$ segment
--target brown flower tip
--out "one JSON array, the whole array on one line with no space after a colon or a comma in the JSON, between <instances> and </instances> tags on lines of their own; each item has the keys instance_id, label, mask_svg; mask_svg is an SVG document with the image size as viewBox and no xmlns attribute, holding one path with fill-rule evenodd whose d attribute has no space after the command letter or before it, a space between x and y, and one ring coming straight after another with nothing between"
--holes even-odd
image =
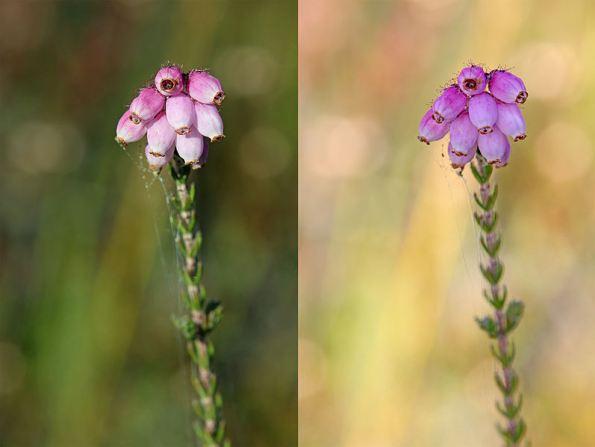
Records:
<instances>
[{"instance_id":1,"label":"brown flower tip","mask_svg":"<svg viewBox=\"0 0 595 447\"><path fill-rule=\"evenodd\" d=\"M518 95L516 99L516 102L520 104L521 104L525 103L528 97L528 93L525 91L521 91Z\"/></svg>"},{"instance_id":2,"label":"brown flower tip","mask_svg":"<svg viewBox=\"0 0 595 447\"><path fill-rule=\"evenodd\" d=\"M160 86L164 91L168 92L173 91L176 85L176 81L172 79L163 79L161 82Z\"/></svg>"},{"instance_id":3,"label":"brown flower tip","mask_svg":"<svg viewBox=\"0 0 595 447\"><path fill-rule=\"evenodd\" d=\"M223 91L219 91L221 92L216 93L213 100L214 104L218 106L221 106L222 103L225 98L225 94Z\"/></svg>"}]
</instances>

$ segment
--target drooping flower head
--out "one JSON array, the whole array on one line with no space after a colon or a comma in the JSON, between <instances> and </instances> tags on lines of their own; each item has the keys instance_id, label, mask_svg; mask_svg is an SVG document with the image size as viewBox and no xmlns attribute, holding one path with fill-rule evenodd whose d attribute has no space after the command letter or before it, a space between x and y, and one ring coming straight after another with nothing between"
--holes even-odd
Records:
<instances>
[{"instance_id":1,"label":"drooping flower head","mask_svg":"<svg viewBox=\"0 0 595 447\"><path fill-rule=\"evenodd\" d=\"M124 147L147 136L147 144L145 148L145 155L151 169L159 170L171 161L176 151L184 163L196 168L200 167L206 163L208 151L208 142L217 142L223 139L223 121L218 109L224 99L225 95L220 81L205 70L193 70L187 75L176 65L168 65L159 69L151 85L140 89L138 94L132 101L129 108L120 118L116 127L116 140Z\"/></svg>"},{"instance_id":2,"label":"drooping flower head","mask_svg":"<svg viewBox=\"0 0 595 447\"><path fill-rule=\"evenodd\" d=\"M450 139L447 151L453 168L461 169L479 154L489 163L499 168L508 165L511 153L510 137L516 142L526 139L526 124L519 105L526 101L528 94L522 79L505 70L494 70L486 74L483 68L477 65L470 65L462 69L457 78L457 83L450 85L444 89L420 121L418 139L425 144L442 139L450 131Z\"/></svg>"}]
</instances>

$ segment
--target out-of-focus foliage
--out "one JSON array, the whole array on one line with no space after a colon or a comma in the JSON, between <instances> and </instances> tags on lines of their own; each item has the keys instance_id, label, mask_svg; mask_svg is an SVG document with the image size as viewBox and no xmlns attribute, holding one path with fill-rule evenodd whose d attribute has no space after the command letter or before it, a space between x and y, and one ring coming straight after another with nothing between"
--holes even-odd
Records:
<instances>
[{"instance_id":1,"label":"out-of-focus foliage","mask_svg":"<svg viewBox=\"0 0 595 447\"><path fill-rule=\"evenodd\" d=\"M433 143L429 148L416 141L417 123L441 86L468 61L510 67L525 80L530 96L524 108L528 125L528 140L514 144L510 166L498 172L505 276L512 297L526 301L526 314L515 335L530 440L542 447L588 447L595 441L595 279L595 210L593 206L595 138L594 4L589 1L443 0L362 1L358 0L303 0L300 13L300 229L300 446L388 447L500 445L494 428L496 388L491 377L496 365L490 356L487 338L472 320L489 309L481 296L481 279L477 266L480 250L471 214L470 192L477 186L468 172L460 179L445 160L446 142Z\"/></svg>"},{"instance_id":2,"label":"out-of-focus foliage","mask_svg":"<svg viewBox=\"0 0 595 447\"><path fill-rule=\"evenodd\" d=\"M141 144L131 145L127 156L113 140L117 120L136 91L166 61L211 69L222 81L228 94L222 112L225 121L227 140L211 148L208 166L199 172L200 215L205 237L206 286L209 294L224 301L226 318L214 336L226 415L234 445L263 446L295 445L297 433L296 333L297 255L296 203L297 165L297 8L293 1L31 1L0 1L0 151L2 160L0 218L0 445L9 447L42 446L193 446L187 359L169 316L179 311L176 261L161 184L137 168Z\"/></svg>"}]
</instances>

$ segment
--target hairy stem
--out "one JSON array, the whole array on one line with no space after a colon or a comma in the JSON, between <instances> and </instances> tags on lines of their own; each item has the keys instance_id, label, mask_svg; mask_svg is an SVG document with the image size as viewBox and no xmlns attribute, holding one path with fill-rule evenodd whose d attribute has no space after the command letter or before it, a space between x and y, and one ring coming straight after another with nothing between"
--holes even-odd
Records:
<instances>
[{"instance_id":1,"label":"hairy stem","mask_svg":"<svg viewBox=\"0 0 595 447\"><path fill-rule=\"evenodd\" d=\"M515 355L515 346L509 337L520 321L524 310L524 305L521 301L507 300L507 287L501 283L504 267L498 255L501 244L501 238L497 228L497 213L495 209L498 192L497 185L491 180L493 168L478 154L476 163L471 165L472 171L480 186L479 194L473 194L479 209L474 216L481 232L480 242L488 260L479 267L488 284L484 291L484 296L493 309L493 315L477 319L480 328L485 331L494 342L490 349L499 366L499 370L495 374L495 381L502 395L501 401L496 401L496 408L504 418L504 425L496 425L507 447L519 447L526 430L526 425L520 414L522 403L522 396L519 391L519 378L513 367Z\"/></svg>"},{"instance_id":2,"label":"hairy stem","mask_svg":"<svg viewBox=\"0 0 595 447\"><path fill-rule=\"evenodd\" d=\"M222 320L222 307L219 302L208 299L202 281L203 270L200 255L202 240L196 209L197 198L195 185L189 179L191 168L182 164L179 160L172 160L170 171L175 184L175 190L171 198L173 211L171 216L175 232L176 243L181 254L180 273L183 279L183 299L187 311L186 315L175 319L175 323L185 337L187 348L191 361L191 382L196 395L192 405L198 418L194 425L194 431L202 447L230 447L230 442L226 439L222 397L218 390L217 378L213 370L214 347L208 336Z\"/></svg>"}]
</instances>

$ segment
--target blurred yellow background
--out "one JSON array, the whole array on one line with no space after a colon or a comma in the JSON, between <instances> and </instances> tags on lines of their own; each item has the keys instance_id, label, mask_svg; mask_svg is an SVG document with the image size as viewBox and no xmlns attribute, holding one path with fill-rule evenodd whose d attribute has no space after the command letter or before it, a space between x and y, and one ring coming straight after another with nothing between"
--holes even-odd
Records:
<instances>
[{"instance_id":1,"label":"blurred yellow background","mask_svg":"<svg viewBox=\"0 0 595 447\"><path fill-rule=\"evenodd\" d=\"M586 447L595 445L595 222L593 163L595 95L595 5L591 1L441 0L369 1L359 0L300 1L300 293L299 386L300 445L305 447L494 446L501 444L494 429L496 388L492 376L496 363L490 358L488 338L477 327L472 318L489 310L481 295L482 282L477 267L479 252L470 196L476 184L467 171L462 179L451 170L445 157L446 139L427 147L416 141L418 121L439 90L467 61L510 68L525 80L530 98L523 107L528 125L528 140L514 145L510 166L498 172L505 280L513 297L526 301L527 313L514 337L518 348L517 362L525 396L524 415L535 447Z\"/></svg>"}]
</instances>

